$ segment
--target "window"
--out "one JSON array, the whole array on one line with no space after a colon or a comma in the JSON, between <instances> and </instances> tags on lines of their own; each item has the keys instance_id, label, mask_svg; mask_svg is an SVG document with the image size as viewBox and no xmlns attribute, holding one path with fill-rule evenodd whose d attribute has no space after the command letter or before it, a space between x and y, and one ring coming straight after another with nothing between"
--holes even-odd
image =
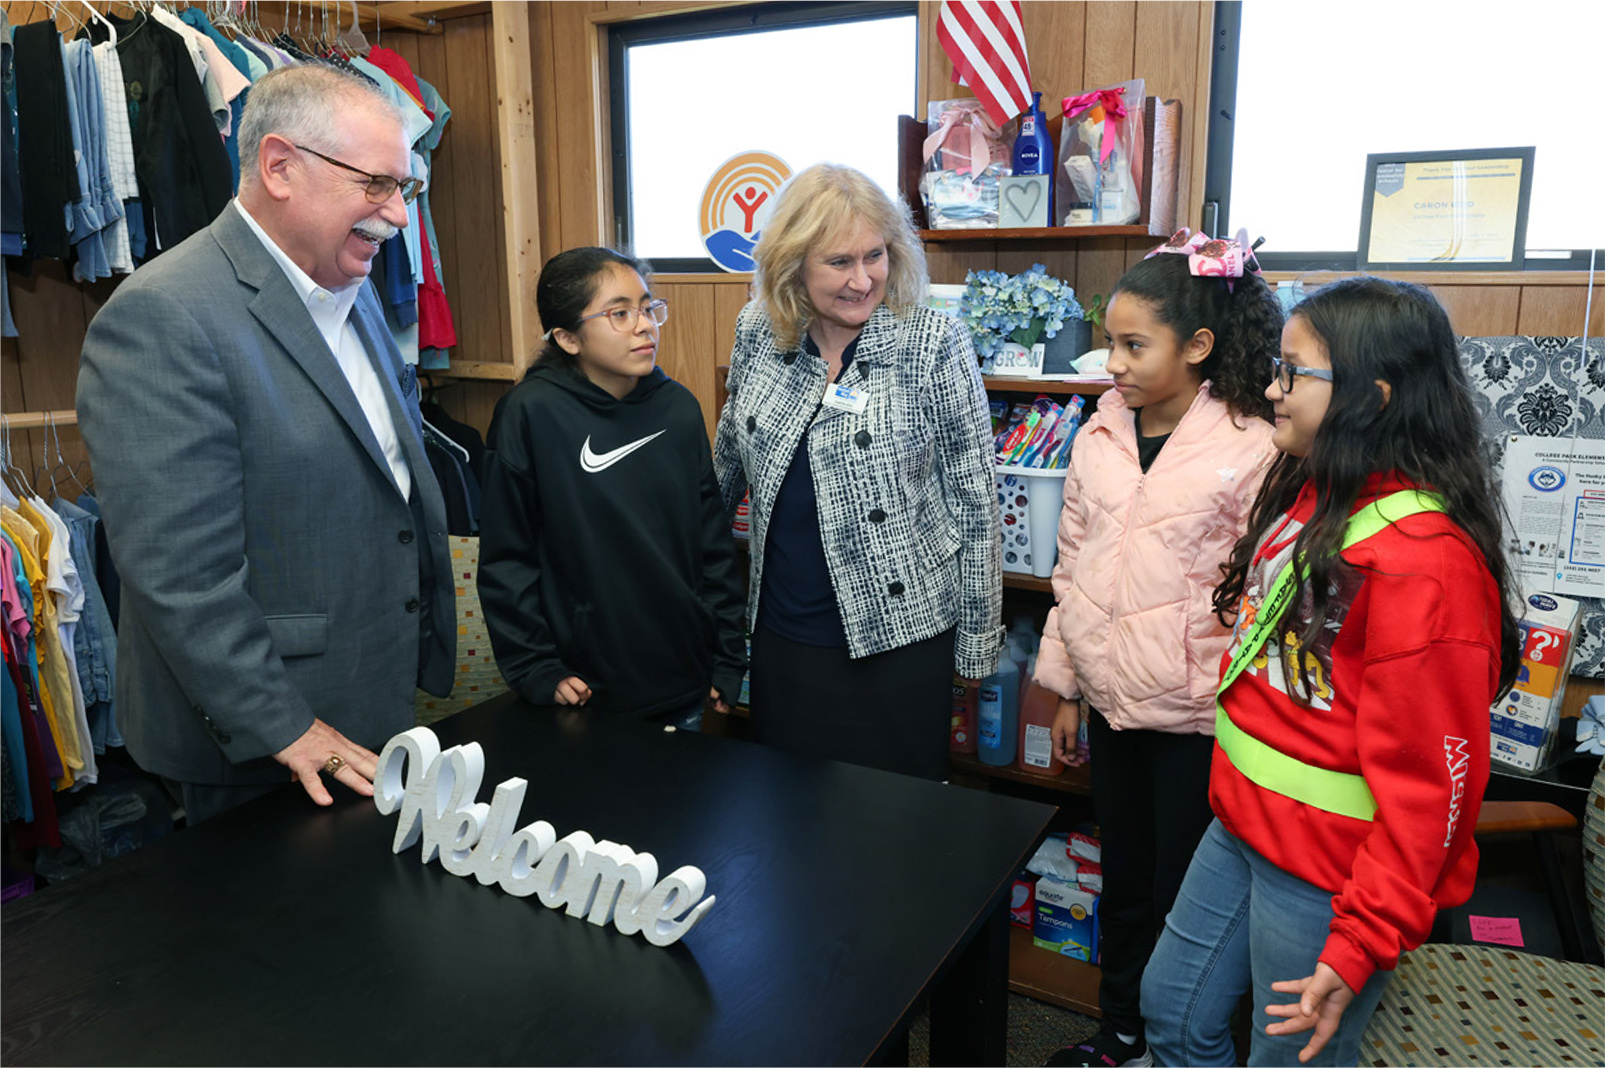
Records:
<instances>
[{"instance_id":1,"label":"window","mask_svg":"<svg viewBox=\"0 0 1605 1068\"><path fill-rule=\"evenodd\" d=\"M1222 234L1244 226L1268 240L1260 258L1267 269L1355 269L1367 153L1536 146L1525 258L1528 269L1589 267L1588 249L1605 247L1605 219L1600 210L1601 175L1605 173L1605 141L1594 132L1598 88L1597 49L1605 34L1605 4L1540 1L1523 10L1482 0L1435 0L1369 5L1291 4L1262 0L1217 3L1205 227Z\"/></svg>"},{"instance_id":2,"label":"window","mask_svg":"<svg viewBox=\"0 0 1605 1068\"><path fill-rule=\"evenodd\" d=\"M914 112L918 57L916 3L780 3L615 25L610 32L614 212L617 242L652 261L659 271L716 271L703 249L698 222L702 191L721 163L742 151L761 148L782 157L794 172L823 160L857 167L897 195L897 115Z\"/></svg>"}]
</instances>

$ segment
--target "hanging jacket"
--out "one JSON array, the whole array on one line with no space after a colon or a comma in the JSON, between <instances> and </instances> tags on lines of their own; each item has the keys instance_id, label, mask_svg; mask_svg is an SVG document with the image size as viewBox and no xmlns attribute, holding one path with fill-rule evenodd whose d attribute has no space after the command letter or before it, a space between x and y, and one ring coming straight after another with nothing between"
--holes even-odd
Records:
<instances>
[{"instance_id":1,"label":"hanging jacket","mask_svg":"<svg viewBox=\"0 0 1605 1068\"><path fill-rule=\"evenodd\" d=\"M1210 601L1234 542L1246 528L1247 516L1274 453L1271 424L1254 417L1234 416L1225 403L1209 396L1206 382L1145 475L1140 467L1133 414L1114 390L1100 396L1096 412L1074 440L1058 534L1059 558L1052 577L1056 604L1047 617L1037 660L1036 680L1063 697L1082 697L1104 714L1113 729L1148 729L1185 734L1213 734L1215 693L1229 632L1216 616Z\"/></svg>"},{"instance_id":2,"label":"hanging jacket","mask_svg":"<svg viewBox=\"0 0 1605 1068\"><path fill-rule=\"evenodd\" d=\"M594 709L642 715L689 706L707 695L711 683L733 704L745 670L742 601L732 536L722 510L700 406L689 392L657 368L620 401L565 365L542 362L499 402L490 431L482 511L479 592L497 663L509 685L531 703L551 704L559 681L577 675L592 688Z\"/></svg>"}]
</instances>

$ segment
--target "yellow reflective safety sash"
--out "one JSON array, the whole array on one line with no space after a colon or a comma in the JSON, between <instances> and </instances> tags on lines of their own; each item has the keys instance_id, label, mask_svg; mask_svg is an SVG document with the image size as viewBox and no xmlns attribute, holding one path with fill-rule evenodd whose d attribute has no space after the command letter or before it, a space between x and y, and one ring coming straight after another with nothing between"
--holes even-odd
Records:
<instances>
[{"instance_id":1,"label":"yellow reflective safety sash","mask_svg":"<svg viewBox=\"0 0 1605 1068\"><path fill-rule=\"evenodd\" d=\"M1230 718L1218 699L1265 645L1293 593L1293 563L1291 559L1274 581L1250 629L1224 673L1217 692L1216 739L1234 767L1257 786L1325 811L1367 821L1374 817L1376 802L1362 776L1319 767L1293 758L1243 731ZM1382 497L1354 513L1347 522L1341 549L1347 549L1411 515L1446 511L1443 499L1439 495L1407 489Z\"/></svg>"}]
</instances>

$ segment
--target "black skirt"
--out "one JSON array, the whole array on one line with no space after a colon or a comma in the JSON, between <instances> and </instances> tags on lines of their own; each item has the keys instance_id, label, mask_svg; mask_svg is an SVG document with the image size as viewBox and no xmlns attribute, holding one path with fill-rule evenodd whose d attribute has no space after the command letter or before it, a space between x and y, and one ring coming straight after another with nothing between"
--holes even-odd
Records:
<instances>
[{"instance_id":1,"label":"black skirt","mask_svg":"<svg viewBox=\"0 0 1605 1068\"><path fill-rule=\"evenodd\" d=\"M798 755L821 757L938 781L947 779L955 630L868 657L852 659L845 647L822 648L789 641L760 624L752 636L750 703L755 740Z\"/></svg>"}]
</instances>

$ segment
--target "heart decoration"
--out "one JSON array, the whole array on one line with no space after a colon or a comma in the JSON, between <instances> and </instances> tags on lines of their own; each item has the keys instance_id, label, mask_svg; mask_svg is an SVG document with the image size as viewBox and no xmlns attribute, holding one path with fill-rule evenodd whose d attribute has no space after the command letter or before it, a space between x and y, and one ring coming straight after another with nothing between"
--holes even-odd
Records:
<instances>
[{"instance_id":1,"label":"heart decoration","mask_svg":"<svg viewBox=\"0 0 1605 1068\"><path fill-rule=\"evenodd\" d=\"M1043 195L1043 187L1041 183L1006 184L1002 194L1005 201L1021 220L1030 220L1039 204ZM1028 200L1028 204L1021 203Z\"/></svg>"}]
</instances>

